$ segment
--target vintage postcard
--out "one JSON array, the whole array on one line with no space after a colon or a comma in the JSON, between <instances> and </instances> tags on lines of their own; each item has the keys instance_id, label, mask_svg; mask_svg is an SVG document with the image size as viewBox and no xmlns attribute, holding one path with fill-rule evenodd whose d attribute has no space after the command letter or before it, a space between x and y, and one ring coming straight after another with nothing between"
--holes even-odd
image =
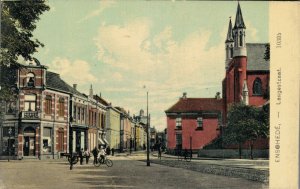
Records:
<instances>
[{"instance_id":1,"label":"vintage postcard","mask_svg":"<svg viewBox=\"0 0 300 189\"><path fill-rule=\"evenodd\" d=\"M255 1L165 1L77 0L1 1L0 118L0 188L10 189L29 188L191 188L212 189L217 188L286 189L299 188L299 86L300 6L299 2Z\"/></svg>"}]
</instances>

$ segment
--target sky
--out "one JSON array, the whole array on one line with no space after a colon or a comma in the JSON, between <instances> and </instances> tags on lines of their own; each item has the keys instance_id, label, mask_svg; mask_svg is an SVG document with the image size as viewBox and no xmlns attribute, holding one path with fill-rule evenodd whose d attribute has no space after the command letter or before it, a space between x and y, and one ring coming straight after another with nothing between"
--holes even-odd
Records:
<instances>
[{"instance_id":1,"label":"sky","mask_svg":"<svg viewBox=\"0 0 300 189\"><path fill-rule=\"evenodd\" d=\"M151 125L161 132L166 126L166 118L165 111L178 101L185 91L190 98L213 98L217 92L222 92L221 82L225 75L225 41L230 16L234 25L237 6L237 1L216 2L196 1L102 1L91 0L87 2L83 0L49 0L50 11L46 12L41 16L33 36L46 45L33 55L43 64L48 66L49 70L60 74L61 78L71 85L76 83L79 91L88 94L91 84L95 94L100 95L114 106L119 106L129 111L131 115L137 115L141 109L146 110L147 102L147 91L149 102L149 112L151 116ZM268 42L268 2L240 2L243 16L246 27L246 42L253 43L258 43Z\"/></svg>"}]
</instances>

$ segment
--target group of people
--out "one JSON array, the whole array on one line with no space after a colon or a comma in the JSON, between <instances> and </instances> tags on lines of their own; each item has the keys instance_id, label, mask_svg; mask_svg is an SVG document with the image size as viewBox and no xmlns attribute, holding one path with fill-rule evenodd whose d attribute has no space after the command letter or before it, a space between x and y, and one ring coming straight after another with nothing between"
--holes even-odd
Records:
<instances>
[{"instance_id":1,"label":"group of people","mask_svg":"<svg viewBox=\"0 0 300 189\"><path fill-rule=\"evenodd\" d=\"M92 151L92 154L94 158L93 164L95 164L99 161L97 160L100 159L101 163L104 163L105 157L106 155L110 155L111 151L113 156L114 151L113 147L111 150L109 146L106 147L101 145L99 150L96 146ZM91 155L88 149L85 150L85 152L82 148L79 153L80 162L81 166L83 163L83 159L85 156L86 160L86 164L90 163L89 162L89 159Z\"/></svg>"}]
</instances>

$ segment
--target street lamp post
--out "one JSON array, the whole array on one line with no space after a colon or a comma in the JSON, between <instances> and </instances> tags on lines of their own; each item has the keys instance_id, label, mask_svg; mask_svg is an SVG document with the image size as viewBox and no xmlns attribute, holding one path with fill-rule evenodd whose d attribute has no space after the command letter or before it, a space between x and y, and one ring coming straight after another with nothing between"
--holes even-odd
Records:
<instances>
[{"instance_id":1,"label":"street lamp post","mask_svg":"<svg viewBox=\"0 0 300 189\"><path fill-rule=\"evenodd\" d=\"M12 129L10 127L8 130L9 139L8 140L8 163L10 160L10 149L11 151L10 146L10 137L12 133Z\"/></svg>"},{"instance_id":2,"label":"street lamp post","mask_svg":"<svg viewBox=\"0 0 300 189\"><path fill-rule=\"evenodd\" d=\"M150 166L149 153L149 121L148 106L148 90L147 93L147 166Z\"/></svg>"}]
</instances>

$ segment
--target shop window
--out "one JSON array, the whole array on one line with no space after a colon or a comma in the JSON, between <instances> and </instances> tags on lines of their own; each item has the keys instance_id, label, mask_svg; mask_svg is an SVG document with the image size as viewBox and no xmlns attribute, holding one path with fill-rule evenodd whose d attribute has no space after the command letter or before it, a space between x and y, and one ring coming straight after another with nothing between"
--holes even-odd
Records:
<instances>
[{"instance_id":1,"label":"shop window","mask_svg":"<svg viewBox=\"0 0 300 189\"><path fill-rule=\"evenodd\" d=\"M258 78L257 77L254 81L253 86L253 95L262 95L262 83L260 79Z\"/></svg>"},{"instance_id":2,"label":"shop window","mask_svg":"<svg viewBox=\"0 0 300 189\"><path fill-rule=\"evenodd\" d=\"M51 153L52 151L52 128L44 128L43 131L43 152L47 153Z\"/></svg>"},{"instance_id":3,"label":"shop window","mask_svg":"<svg viewBox=\"0 0 300 189\"><path fill-rule=\"evenodd\" d=\"M24 110L27 111L36 111L36 95L34 94L28 94L30 95L25 95L24 104Z\"/></svg>"},{"instance_id":4,"label":"shop window","mask_svg":"<svg viewBox=\"0 0 300 189\"><path fill-rule=\"evenodd\" d=\"M63 117L64 115L65 107L64 98L60 98L59 101L59 116Z\"/></svg>"},{"instance_id":5,"label":"shop window","mask_svg":"<svg viewBox=\"0 0 300 189\"><path fill-rule=\"evenodd\" d=\"M47 114L51 114L52 110L51 112L52 108L52 96L48 95L46 97L45 109L45 113Z\"/></svg>"}]
</instances>

